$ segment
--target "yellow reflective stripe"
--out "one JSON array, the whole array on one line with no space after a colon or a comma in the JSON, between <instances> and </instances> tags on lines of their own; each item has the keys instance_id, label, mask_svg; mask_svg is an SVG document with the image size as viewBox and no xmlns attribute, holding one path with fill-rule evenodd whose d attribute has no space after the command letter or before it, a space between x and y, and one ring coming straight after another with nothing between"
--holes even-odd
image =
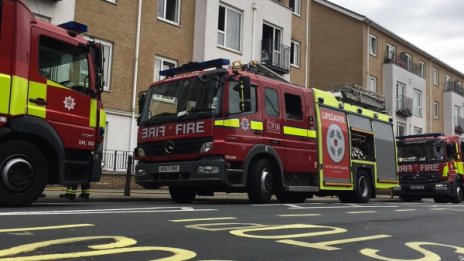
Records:
<instances>
[{"instance_id":1,"label":"yellow reflective stripe","mask_svg":"<svg viewBox=\"0 0 464 261\"><path fill-rule=\"evenodd\" d=\"M253 130L257 130L262 131L263 129L263 122L255 121L251 121L251 126L249 127Z\"/></svg>"},{"instance_id":2,"label":"yellow reflective stripe","mask_svg":"<svg viewBox=\"0 0 464 261\"><path fill-rule=\"evenodd\" d=\"M239 119L227 119L225 120L215 120L215 126L233 127L239 128L238 127L240 126L240 122Z\"/></svg>"},{"instance_id":3,"label":"yellow reflective stripe","mask_svg":"<svg viewBox=\"0 0 464 261\"><path fill-rule=\"evenodd\" d=\"M300 128L285 126L284 126L283 130L284 134L289 135L298 136L303 137L316 138L316 132L315 130L311 130Z\"/></svg>"},{"instance_id":4,"label":"yellow reflective stripe","mask_svg":"<svg viewBox=\"0 0 464 261\"><path fill-rule=\"evenodd\" d=\"M11 79L10 75L2 74L0 74L0 114L8 114L9 110L10 91Z\"/></svg>"},{"instance_id":5,"label":"yellow reflective stripe","mask_svg":"<svg viewBox=\"0 0 464 261\"><path fill-rule=\"evenodd\" d=\"M69 88L65 86L50 80L47 80L47 84L46 82L47 85L60 88L69 89Z\"/></svg>"},{"instance_id":6,"label":"yellow reflective stripe","mask_svg":"<svg viewBox=\"0 0 464 261\"><path fill-rule=\"evenodd\" d=\"M102 109L100 109L100 113L99 117L100 115L99 122L99 127L102 128L106 128L106 112Z\"/></svg>"},{"instance_id":7,"label":"yellow reflective stripe","mask_svg":"<svg viewBox=\"0 0 464 261\"><path fill-rule=\"evenodd\" d=\"M97 100L95 99L91 99L90 104L90 108L89 125L91 127L96 127L97 125Z\"/></svg>"},{"instance_id":8,"label":"yellow reflective stripe","mask_svg":"<svg viewBox=\"0 0 464 261\"><path fill-rule=\"evenodd\" d=\"M40 98L46 101L47 87L47 85L45 84L30 81L29 84L29 98L31 99L35 99ZM46 106L36 104L32 102L28 102L28 114L34 116L41 118L46 118Z\"/></svg>"},{"instance_id":9,"label":"yellow reflective stripe","mask_svg":"<svg viewBox=\"0 0 464 261\"><path fill-rule=\"evenodd\" d=\"M27 87L28 83L27 79L16 76L13 76L12 79L11 97L10 110L10 114L13 115L22 115L26 113L26 106L27 92L28 88Z\"/></svg>"},{"instance_id":10,"label":"yellow reflective stripe","mask_svg":"<svg viewBox=\"0 0 464 261\"><path fill-rule=\"evenodd\" d=\"M449 168L448 164L446 164L443 169L442 175L444 176L442 177L447 177L449 172Z\"/></svg>"}]
</instances>

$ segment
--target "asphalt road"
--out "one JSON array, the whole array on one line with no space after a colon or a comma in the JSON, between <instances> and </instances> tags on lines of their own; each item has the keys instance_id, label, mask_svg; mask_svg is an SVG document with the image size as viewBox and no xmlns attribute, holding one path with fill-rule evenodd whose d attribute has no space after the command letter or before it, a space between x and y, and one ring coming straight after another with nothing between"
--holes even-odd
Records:
<instances>
[{"instance_id":1,"label":"asphalt road","mask_svg":"<svg viewBox=\"0 0 464 261\"><path fill-rule=\"evenodd\" d=\"M412 203L378 200L368 204L343 204L334 199L313 199L303 204L282 204L252 205L245 199L212 199L198 201L193 204L175 204L167 199L156 199L149 201L119 202L39 202L28 208L0 209L0 260L151 260L166 258L170 260L415 260L420 261L441 260L464 261L464 204L436 204L429 200Z\"/></svg>"}]
</instances>

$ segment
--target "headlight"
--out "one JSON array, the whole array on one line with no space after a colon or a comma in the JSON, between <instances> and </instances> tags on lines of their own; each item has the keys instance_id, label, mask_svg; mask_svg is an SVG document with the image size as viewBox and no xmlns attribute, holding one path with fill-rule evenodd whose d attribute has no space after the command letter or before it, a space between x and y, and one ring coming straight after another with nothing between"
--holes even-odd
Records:
<instances>
[{"instance_id":1,"label":"headlight","mask_svg":"<svg viewBox=\"0 0 464 261\"><path fill-rule=\"evenodd\" d=\"M204 153L205 152L210 152L208 151L212 150L213 146L213 142L205 142L207 143L203 143L200 149L200 152Z\"/></svg>"},{"instance_id":2,"label":"headlight","mask_svg":"<svg viewBox=\"0 0 464 261\"><path fill-rule=\"evenodd\" d=\"M145 157L145 153L143 148L139 147L138 147L136 151L137 151L137 155L140 157Z\"/></svg>"}]
</instances>

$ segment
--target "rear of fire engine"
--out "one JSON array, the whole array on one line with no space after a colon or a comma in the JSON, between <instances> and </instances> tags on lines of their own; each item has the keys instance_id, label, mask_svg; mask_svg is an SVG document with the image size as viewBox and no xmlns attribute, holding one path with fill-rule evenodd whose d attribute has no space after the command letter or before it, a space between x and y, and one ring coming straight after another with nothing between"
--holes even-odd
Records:
<instances>
[{"instance_id":1,"label":"rear of fire engine","mask_svg":"<svg viewBox=\"0 0 464 261\"><path fill-rule=\"evenodd\" d=\"M0 0L0 206L23 206L31 204L43 193L46 184L78 184L99 180L101 173L102 142L106 119L100 99L103 82L102 68L103 62L102 49L100 45L87 41L80 33L85 32L87 26L72 22L64 24L59 27L37 20L23 2L18 0Z\"/></svg>"},{"instance_id":2,"label":"rear of fire engine","mask_svg":"<svg viewBox=\"0 0 464 261\"><path fill-rule=\"evenodd\" d=\"M313 195L338 195L343 202L367 202L375 193L375 188L390 188L397 184L396 171L395 145L390 117L341 102L331 93L314 89L306 89L281 80L258 64L234 65L230 68L221 67L229 64L229 60L220 59L199 63L193 63L159 73L167 79L156 82L145 92L140 94L139 100L140 112L138 140L135 157L138 161L135 177L136 183L146 188L168 186L172 199L181 203L191 202L198 195L211 195L215 192L246 192L252 203L268 203L274 194L280 202L302 202Z\"/></svg>"},{"instance_id":3,"label":"rear of fire engine","mask_svg":"<svg viewBox=\"0 0 464 261\"><path fill-rule=\"evenodd\" d=\"M424 198L433 198L436 203L461 203L463 198L463 185L464 171L462 159L463 157L462 145L464 144L464 139L458 136L447 136L443 134L435 133L397 137L398 157L398 169L400 181L400 187L394 188L393 194L399 196L402 200L407 202L417 200Z\"/></svg>"}]
</instances>

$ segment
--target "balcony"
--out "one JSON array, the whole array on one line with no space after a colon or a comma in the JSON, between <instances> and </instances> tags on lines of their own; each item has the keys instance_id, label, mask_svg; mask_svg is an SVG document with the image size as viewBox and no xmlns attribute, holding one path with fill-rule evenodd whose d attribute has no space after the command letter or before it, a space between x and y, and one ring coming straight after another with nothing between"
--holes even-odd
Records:
<instances>
[{"instance_id":1,"label":"balcony","mask_svg":"<svg viewBox=\"0 0 464 261\"><path fill-rule=\"evenodd\" d=\"M454 126L455 133L459 134L463 134L464 132L464 118L460 117L455 117L454 120L455 121Z\"/></svg>"},{"instance_id":2,"label":"balcony","mask_svg":"<svg viewBox=\"0 0 464 261\"><path fill-rule=\"evenodd\" d=\"M396 103L396 111L397 115L400 115L406 117L410 117L412 116L413 108L413 99L409 97L401 95L400 94L397 98Z\"/></svg>"},{"instance_id":3,"label":"balcony","mask_svg":"<svg viewBox=\"0 0 464 261\"><path fill-rule=\"evenodd\" d=\"M423 78L425 77L425 67L422 65L418 63L414 63L410 57L409 58L403 53L402 52L399 56L395 54L392 54L386 53L384 61L386 63L391 63L396 65Z\"/></svg>"},{"instance_id":4,"label":"balcony","mask_svg":"<svg viewBox=\"0 0 464 261\"><path fill-rule=\"evenodd\" d=\"M462 96L464 96L464 87L463 87L461 82L457 81L454 82L454 83L450 81L446 81L448 82L445 82L445 91L448 92L453 92L458 94Z\"/></svg>"},{"instance_id":5,"label":"balcony","mask_svg":"<svg viewBox=\"0 0 464 261\"><path fill-rule=\"evenodd\" d=\"M289 73L290 69L290 47L280 44L280 42L276 42L271 40L262 40L262 47L261 64L271 69L276 72L281 74L285 74Z\"/></svg>"}]
</instances>

